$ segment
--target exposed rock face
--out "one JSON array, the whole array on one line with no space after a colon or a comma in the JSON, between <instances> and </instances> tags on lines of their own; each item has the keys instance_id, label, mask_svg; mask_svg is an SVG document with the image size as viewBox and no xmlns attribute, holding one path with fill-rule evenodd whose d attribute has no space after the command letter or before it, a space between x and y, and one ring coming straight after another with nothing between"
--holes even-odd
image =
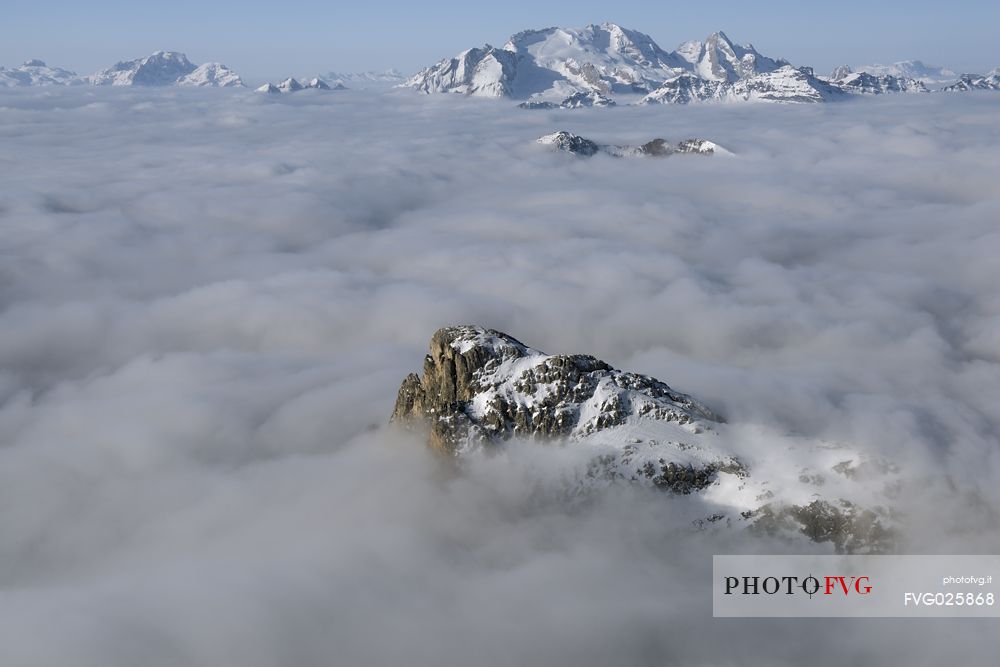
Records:
<instances>
[{"instance_id":1,"label":"exposed rock face","mask_svg":"<svg viewBox=\"0 0 1000 667\"><path fill-rule=\"evenodd\" d=\"M632 416L647 417L684 426L703 421L712 423L720 419L693 399L648 376L616 370L604 362L587 355L546 355L530 348L505 333L469 326L446 327L433 334L421 377L412 373L403 381L392 416L393 422L423 422L429 426L433 446L446 451L455 451L470 443L488 443L516 437L583 437L608 428L622 425Z\"/></svg>"},{"instance_id":2,"label":"exposed rock face","mask_svg":"<svg viewBox=\"0 0 1000 667\"><path fill-rule=\"evenodd\" d=\"M561 131L538 138L537 143L550 146L556 149L584 157L590 157L600 152L615 157L664 157L675 154L711 155L716 153L731 154L713 142L702 139L689 139L673 144L662 138L657 138L640 145L622 145L600 144L593 141L565 131Z\"/></svg>"},{"instance_id":3,"label":"exposed rock face","mask_svg":"<svg viewBox=\"0 0 1000 667\"><path fill-rule=\"evenodd\" d=\"M784 506L768 504L755 511L746 514L746 519L753 519L752 530L761 534L774 535L797 533L804 535L814 542L833 544L837 553L890 553L896 548L896 536L888 524L891 519L891 512L881 506L870 509L860 508L848 501L842 500L835 504L825 500L815 500L808 504Z\"/></svg>"}]
</instances>

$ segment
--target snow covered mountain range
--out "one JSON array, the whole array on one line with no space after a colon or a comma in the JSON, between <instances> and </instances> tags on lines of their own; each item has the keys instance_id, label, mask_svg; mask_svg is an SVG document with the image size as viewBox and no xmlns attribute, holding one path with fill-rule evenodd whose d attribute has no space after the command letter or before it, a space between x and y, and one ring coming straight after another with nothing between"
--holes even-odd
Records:
<instances>
[{"instance_id":1,"label":"snow covered mountain range","mask_svg":"<svg viewBox=\"0 0 1000 667\"><path fill-rule=\"evenodd\" d=\"M926 92L929 85L954 81L958 76L946 69L926 66L918 60L860 68L839 67L830 77L817 76L810 67L794 67L787 60L765 56L749 44L741 46L719 31L702 41L685 42L672 52L664 51L650 36L609 22L580 28L550 28L517 32L501 49L490 45L469 49L426 68L402 84L423 93L449 93L525 100L523 108L570 108L580 106L611 106L617 96L639 96L639 104L680 104L709 101L822 102L845 98L848 94L879 94L901 92Z\"/></svg>"},{"instance_id":2,"label":"snow covered mountain range","mask_svg":"<svg viewBox=\"0 0 1000 667\"><path fill-rule=\"evenodd\" d=\"M183 53L168 51L158 51L149 56L129 61L122 61L111 67L88 77L89 82L95 85L130 86L147 86L180 85L226 87L241 87L245 85L237 74L221 63L208 63L198 66L191 63Z\"/></svg>"},{"instance_id":3,"label":"snow covered mountain range","mask_svg":"<svg viewBox=\"0 0 1000 667\"><path fill-rule=\"evenodd\" d=\"M296 92L309 89L329 91L332 90L344 90L347 88L339 83L331 85L322 79L318 78L314 78L307 80L303 83L294 78L290 77L283 80L280 84L267 83L255 89L257 93L276 94L284 94Z\"/></svg>"},{"instance_id":4,"label":"snow covered mountain range","mask_svg":"<svg viewBox=\"0 0 1000 667\"><path fill-rule=\"evenodd\" d=\"M619 483L639 484L660 490L698 525L741 526L770 533L804 534L817 542L831 542L838 551L879 551L892 547L892 489L900 471L895 465L840 446L767 437L762 447L735 436L722 417L695 399L650 376L618 370L589 354L547 355L502 332L469 325L446 327L433 334L421 374L409 374L401 384L391 420L404 427L421 430L434 450L458 459L484 451L497 451L513 440L559 448L577 463L579 488L593 490Z\"/></svg>"},{"instance_id":5,"label":"snow covered mountain range","mask_svg":"<svg viewBox=\"0 0 1000 667\"><path fill-rule=\"evenodd\" d=\"M946 68L930 66L918 60L902 61L890 65L840 66L827 76L818 76L811 68L794 66L785 59L762 55L752 44L739 45L720 30L701 41L684 42L673 51L663 50L650 36L609 22L577 28L554 27L518 32L500 48L489 45L469 49L406 78L396 70L350 74L334 72L309 80L287 79L279 84L265 84L257 90L268 93L286 93L308 88L325 89L355 88L376 90L402 86L424 93L448 93L523 100L522 108L540 109L612 106L626 101L641 104L685 104L699 102L828 102L856 94L919 93L931 90L960 91L1000 89L1000 76L995 70L986 75L958 74ZM244 87L241 76L217 61L196 66L180 52L158 51L147 57L125 61L86 77L32 59L13 69L0 68L0 86L70 85L159 86Z\"/></svg>"}]
</instances>

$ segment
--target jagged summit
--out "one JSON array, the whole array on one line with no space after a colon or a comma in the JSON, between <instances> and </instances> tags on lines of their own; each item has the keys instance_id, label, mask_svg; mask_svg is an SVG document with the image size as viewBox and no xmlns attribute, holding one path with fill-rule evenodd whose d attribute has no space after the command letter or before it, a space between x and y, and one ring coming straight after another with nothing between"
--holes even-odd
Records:
<instances>
[{"instance_id":1,"label":"jagged summit","mask_svg":"<svg viewBox=\"0 0 1000 667\"><path fill-rule=\"evenodd\" d=\"M659 420L691 433L699 430L695 423L720 421L710 409L652 377L616 370L604 362L587 355L547 355L502 332L469 325L443 327L432 336L429 355L425 358L422 377L411 373L400 388L392 419L399 422L421 421L429 424L432 444L444 451L454 452L514 437L555 437L584 438L636 419Z\"/></svg>"},{"instance_id":2,"label":"jagged summit","mask_svg":"<svg viewBox=\"0 0 1000 667\"><path fill-rule=\"evenodd\" d=\"M742 45L735 44L723 31L718 31L709 36L704 42L688 42L678 47L677 54L690 64L694 74L705 80L727 82L731 83L758 74L770 72L790 64L786 60L769 58L759 53L752 44Z\"/></svg>"}]
</instances>

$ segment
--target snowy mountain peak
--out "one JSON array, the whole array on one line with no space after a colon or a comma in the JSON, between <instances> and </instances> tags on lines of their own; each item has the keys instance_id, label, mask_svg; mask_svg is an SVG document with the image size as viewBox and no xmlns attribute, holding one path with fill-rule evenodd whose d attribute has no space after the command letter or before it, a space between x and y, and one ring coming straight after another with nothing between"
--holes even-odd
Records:
<instances>
[{"instance_id":1,"label":"snowy mountain peak","mask_svg":"<svg viewBox=\"0 0 1000 667\"><path fill-rule=\"evenodd\" d=\"M136 86L140 85L153 86L174 85L183 77L194 72L196 68L183 53L168 51L157 51L149 56L135 60L118 62L112 67L101 71L91 76L90 80L94 85Z\"/></svg>"},{"instance_id":2,"label":"snowy mountain peak","mask_svg":"<svg viewBox=\"0 0 1000 667\"><path fill-rule=\"evenodd\" d=\"M757 51L752 44L742 45L735 44L723 31L716 31L703 42L688 42L681 45L676 53L688 63L695 74L706 80L732 82L758 74L770 72L789 64L786 60L768 58Z\"/></svg>"},{"instance_id":3,"label":"snowy mountain peak","mask_svg":"<svg viewBox=\"0 0 1000 667\"><path fill-rule=\"evenodd\" d=\"M48 85L71 85L85 82L74 72L56 67L49 67L44 61L37 59L29 59L19 66L10 70L0 67L0 87L14 87Z\"/></svg>"}]
</instances>

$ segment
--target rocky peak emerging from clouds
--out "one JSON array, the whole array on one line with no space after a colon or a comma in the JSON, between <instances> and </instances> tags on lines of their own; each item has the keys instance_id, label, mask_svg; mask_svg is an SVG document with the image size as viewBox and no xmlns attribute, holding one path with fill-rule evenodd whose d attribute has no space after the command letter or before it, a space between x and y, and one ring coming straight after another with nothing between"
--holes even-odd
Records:
<instances>
[{"instance_id":1,"label":"rocky peak emerging from clouds","mask_svg":"<svg viewBox=\"0 0 1000 667\"><path fill-rule=\"evenodd\" d=\"M594 141L566 131L560 131L538 138L537 143L583 157L590 157L600 152L615 157L664 157L675 154L711 155L717 154L732 155L729 151L708 140L694 138L681 141L675 144L659 137L642 144L634 145L599 144Z\"/></svg>"},{"instance_id":2,"label":"rocky peak emerging from clouds","mask_svg":"<svg viewBox=\"0 0 1000 667\"><path fill-rule=\"evenodd\" d=\"M424 422L430 429L431 442L440 450L454 452L473 446L518 437L558 437L583 438L603 430L621 426L633 419L659 420L693 432L702 424L719 421L719 417L690 397L649 376L620 371L589 355L548 355L529 347L505 333L473 326L442 327L432 337L421 375L409 374L400 388L392 417L394 422Z\"/></svg>"},{"instance_id":3,"label":"rocky peak emerging from clouds","mask_svg":"<svg viewBox=\"0 0 1000 667\"><path fill-rule=\"evenodd\" d=\"M803 534L816 542L832 542L839 551L882 551L893 546L885 509L845 499L848 495L879 497L870 493L876 479L890 479L897 471L888 466L866 464L854 454L825 447L790 453L776 443L757 455L754 469L725 445L727 425L710 409L652 376L618 370L602 360L586 354L546 354L496 330L467 325L441 328L432 336L421 374L408 374L399 389L391 420L402 427L425 431L432 448L449 457L463 457L481 450L494 450L513 439L569 448L586 455L586 473L577 480L585 488L598 488L624 480L692 498L688 507L695 525L740 525L771 534ZM822 471L799 467L795 459L804 455Z\"/></svg>"}]
</instances>

